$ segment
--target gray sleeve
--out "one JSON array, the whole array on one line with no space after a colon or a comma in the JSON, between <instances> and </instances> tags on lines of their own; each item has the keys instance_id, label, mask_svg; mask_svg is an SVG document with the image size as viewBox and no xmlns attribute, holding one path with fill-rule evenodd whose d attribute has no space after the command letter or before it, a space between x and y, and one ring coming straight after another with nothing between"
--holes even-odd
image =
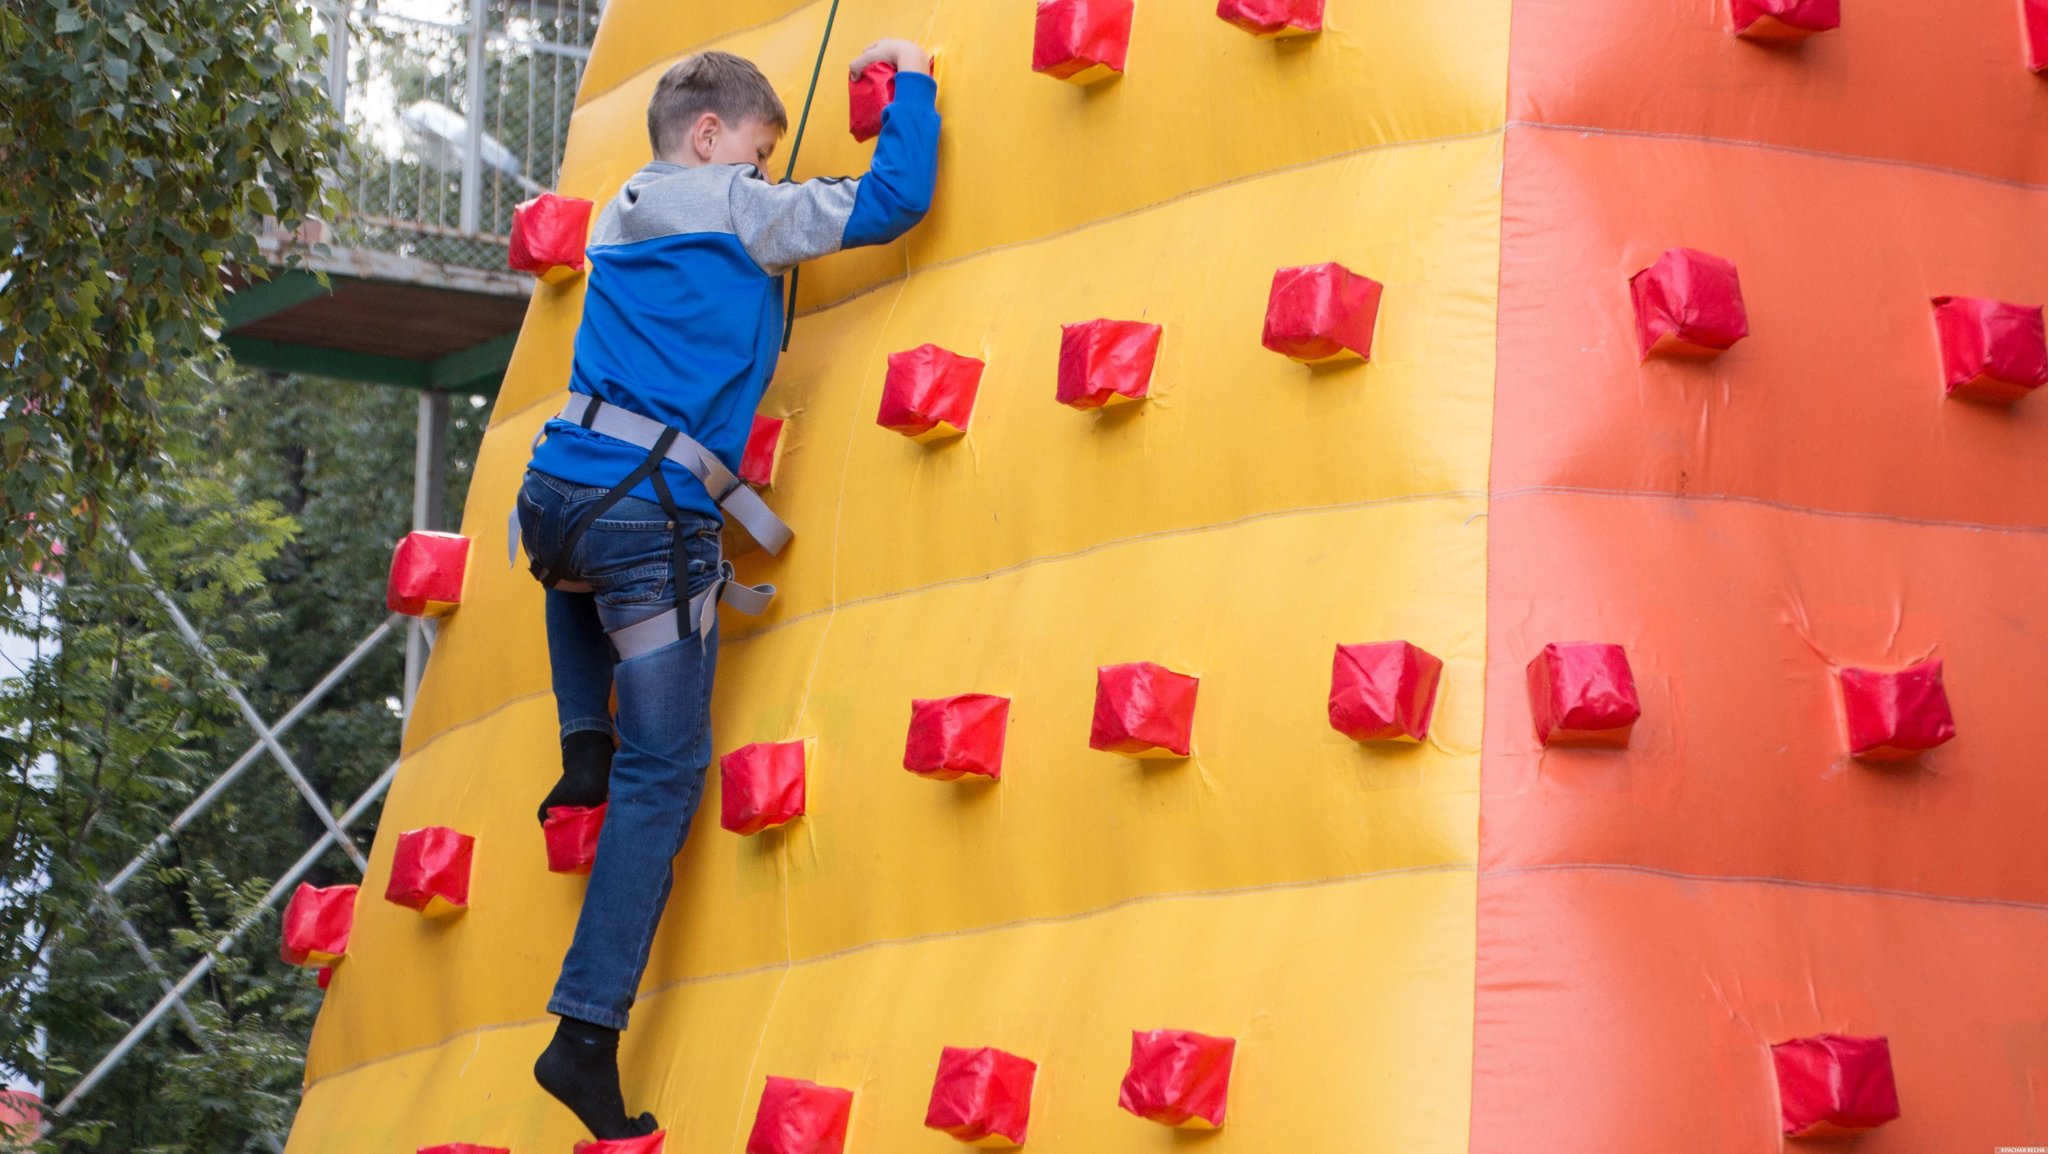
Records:
<instances>
[{"instance_id":1,"label":"gray sleeve","mask_svg":"<svg viewBox=\"0 0 2048 1154\"><path fill-rule=\"evenodd\" d=\"M750 256L769 274L779 274L802 262L840 250L860 184L860 178L821 178L799 183L773 183L743 175L730 183L730 209L735 233Z\"/></svg>"}]
</instances>

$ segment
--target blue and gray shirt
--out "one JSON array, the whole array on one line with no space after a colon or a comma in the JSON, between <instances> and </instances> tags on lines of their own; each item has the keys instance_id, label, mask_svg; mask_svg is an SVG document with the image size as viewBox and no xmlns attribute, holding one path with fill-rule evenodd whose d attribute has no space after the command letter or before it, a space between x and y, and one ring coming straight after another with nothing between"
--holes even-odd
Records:
<instances>
[{"instance_id":1,"label":"blue and gray shirt","mask_svg":"<svg viewBox=\"0 0 2048 1154\"><path fill-rule=\"evenodd\" d=\"M783 274L801 262L846 248L889 243L917 224L929 208L934 187L939 126L935 83L928 75L900 73L868 173L858 178L771 184L751 165L682 166L656 160L632 176L600 215L588 248L589 273L585 304L574 347L569 389L678 428L737 471L755 412L775 369L782 335ZM574 484L611 487L624 479L646 458L646 450L557 419L548 422L530 467ZM666 479L679 507L722 520L708 493L682 465L666 462ZM652 483L643 481L630 495L654 501Z\"/></svg>"}]
</instances>

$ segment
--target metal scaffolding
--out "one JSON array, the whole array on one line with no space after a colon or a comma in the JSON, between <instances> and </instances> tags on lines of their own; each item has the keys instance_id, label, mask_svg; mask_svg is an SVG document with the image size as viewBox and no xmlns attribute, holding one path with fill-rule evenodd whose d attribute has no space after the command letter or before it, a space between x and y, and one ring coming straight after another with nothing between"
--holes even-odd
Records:
<instances>
[{"instance_id":1,"label":"metal scaffolding","mask_svg":"<svg viewBox=\"0 0 2048 1154\"><path fill-rule=\"evenodd\" d=\"M212 651L176 601L154 579L142 558L116 530L113 536L185 642L201 660L218 686L227 694L257 739L100 889L97 899L162 988L163 995L56 1105L51 1115L62 1118L97 1087L169 1013L176 1013L199 1044L211 1051L211 1040L183 1000L248 931L331 850L339 847L360 873L368 867L365 856L346 831L382 797L399 768L396 760L338 817L285 750L280 739L397 630L397 613L383 620L275 722L266 722L219 664ZM177 981L173 983L119 904L116 896L171 844L176 836L223 797L231 786L265 754L279 767L327 831L291 868L275 881L257 907L243 916ZM272 1149L283 1150L276 1136L263 1135Z\"/></svg>"}]
</instances>

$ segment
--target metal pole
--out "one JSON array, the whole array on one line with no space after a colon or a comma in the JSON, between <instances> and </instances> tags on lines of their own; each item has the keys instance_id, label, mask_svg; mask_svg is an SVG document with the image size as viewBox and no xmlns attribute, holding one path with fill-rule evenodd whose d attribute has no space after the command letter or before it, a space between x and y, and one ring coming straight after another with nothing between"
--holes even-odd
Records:
<instances>
[{"instance_id":1,"label":"metal pole","mask_svg":"<svg viewBox=\"0 0 2048 1154\"><path fill-rule=\"evenodd\" d=\"M470 0L467 58L467 82L466 107L462 110L468 126L464 147L459 210L459 226L466 234L479 231L481 188L481 143L484 122L483 107L485 38L487 19L486 0Z\"/></svg>"},{"instance_id":2,"label":"metal pole","mask_svg":"<svg viewBox=\"0 0 2048 1154\"><path fill-rule=\"evenodd\" d=\"M271 887L256 909L235 924L197 964L100 1060L54 1109L53 1116L63 1116L104 1079L164 1017L170 1009L210 973L220 956L234 949L242 937L286 891L298 882L318 861L323 854L341 841L334 831L327 832ZM399 767L395 760L338 820L343 827L354 822L387 790Z\"/></svg>"},{"instance_id":3,"label":"metal pole","mask_svg":"<svg viewBox=\"0 0 2048 1154\"><path fill-rule=\"evenodd\" d=\"M328 94L338 122L346 124L347 78L349 39L349 0L334 0L333 25L330 30L328 68Z\"/></svg>"},{"instance_id":4,"label":"metal pole","mask_svg":"<svg viewBox=\"0 0 2048 1154\"><path fill-rule=\"evenodd\" d=\"M346 837L325 803L240 690L219 666L211 651L175 602L151 577L147 565L117 529L112 534L127 550L131 564L149 582L152 593L167 612L177 630L192 649L199 654L211 673L231 699L242 716L333 836L360 871L367 871L367 862L359 849Z\"/></svg>"},{"instance_id":5,"label":"metal pole","mask_svg":"<svg viewBox=\"0 0 2048 1154\"><path fill-rule=\"evenodd\" d=\"M249 765L253 764L264 751L264 744L259 739L179 814L165 831L161 833L104 886L105 892L110 896L121 891L180 832L215 802ZM273 735L281 736L292 727L337 684L372 652L374 647L392 632L400 616L394 613L376 628L302 697L271 729Z\"/></svg>"},{"instance_id":6,"label":"metal pole","mask_svg":"<svg viewBox=\"0 0 2048 1154\"><path fill-rule=\"evenodd\" d=\"M444 522L445 490L445 442L450 403L447 393L423 392L419 398L414 481L413 526L416 530L437 530ZM415 618L408 627L402 712L406 720L410 717L432 641L422 621Z\"/></svg>"},{"instance_id":7,"label":"metal pole","mask_svg":"<svg viewBox=\"0 0 2048 1154\"><path fill-rule=\"evenodd\" d=\"M118 927L128 939L147 970L154 976L165 995L175 998L174 1008L195 1042L209 1055L216 1055L219 1051L185 1001L176 996L168 976L134 926L101 891L101 901L113 914ZM273 1134L265 1129L258 1134L275 1154L283 1154L283 1143Z\"/></svg>"}]
</instances>

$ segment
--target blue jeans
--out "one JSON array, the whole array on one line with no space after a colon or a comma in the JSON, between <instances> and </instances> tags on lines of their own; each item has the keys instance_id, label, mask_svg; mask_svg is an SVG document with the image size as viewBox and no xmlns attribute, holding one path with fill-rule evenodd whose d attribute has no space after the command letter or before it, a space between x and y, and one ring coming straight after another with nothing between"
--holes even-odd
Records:
<instances>
[{"instance_id":1,"label":"blue jeans","mask_svg":"<svg viewBox=\"0 0 2048 1154\"><path fill-rule=\"evenodd\" d=\"M570 526L608 491L528 471L518 499L519 529L529 556L591 592L546 591L546 620L551 670L562 736L581 731L615 732L607 703L616 684L618 749L611 767L609 805L576 929L548 1011L624 1030L672 882L673 866L702 795L711 755L709 711L717 646L716 630L701 640L694 634L620 663L605 635L676 606L674 534L683 533L686 598L712 585L719 567L718 524L687 512L674 524L656 503L624 497L590 525L569 557L559 555Z\"/></svg>"}]
</instances>

